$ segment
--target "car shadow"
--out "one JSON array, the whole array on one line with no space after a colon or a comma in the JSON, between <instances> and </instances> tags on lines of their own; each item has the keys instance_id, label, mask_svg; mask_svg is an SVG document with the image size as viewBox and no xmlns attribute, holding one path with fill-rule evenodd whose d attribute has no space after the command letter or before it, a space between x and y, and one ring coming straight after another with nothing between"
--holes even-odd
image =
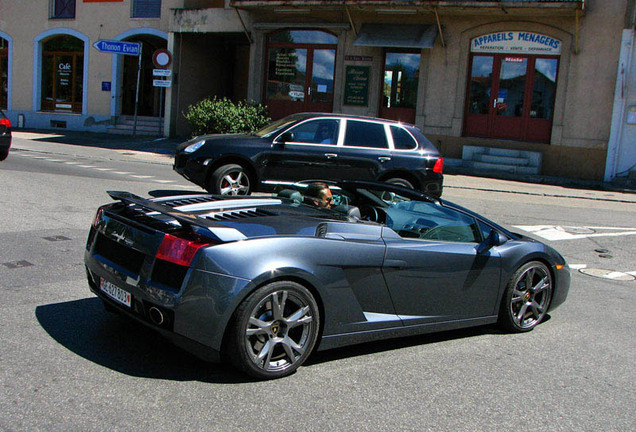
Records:
<instances>
[{"instance_id":1,"label":"car shadow","mask_svg":"<svg viewBox=\"0 0 636 432\"><path fill-rule=\"evenodd\" d=\"M78 300L38 306L35 311L36 318L44 330L58 343L79 356L110 369L125 374L138 377L182 381L196 381L225 384L232 384L250 382L254 380L225 364L216 364L203 361L172 344L158 333L122 315L106 312L100 299L95 297Z\"/></svg>"},{"instance_id":2,"label":"car shadow","mask_svg":"<svg viewBox=\"0 0 636 432\"><path fill-rule=\"evenodd\" d=\"M305 364L307 366L340 360L346 358L361 356L412 347L420 345L434 344L452 340L462 339L491 334L498 334L503 335L507 333L494 324L481 326L412 336L363 343L329 350L314 352ZM551 317L548 313L543 319L539 326L549 321Z\"/></svg>"},{"instance_id":3,"label":"car shadow","mask_svg":"<svg viewBox=\"0 0 636 432\"><path fill-rule=\"evenodd\" d=\"M172 344L158 333L123 315L106 312L100 299L95 297L65 302L38 306L35 311L36 318L43 329L58 343L77 355L102 366L130 376L178 381L196 381L221 384L238 384L258 381L225 364L217 364L204 361ZM496 325L490 325L457 330L371 342L313 353L304 365L311 366L343 359L411 347L473 337L488 334L505 334ZM547 314L543 323L551 318Z\"/></svg>"}]
</instances>

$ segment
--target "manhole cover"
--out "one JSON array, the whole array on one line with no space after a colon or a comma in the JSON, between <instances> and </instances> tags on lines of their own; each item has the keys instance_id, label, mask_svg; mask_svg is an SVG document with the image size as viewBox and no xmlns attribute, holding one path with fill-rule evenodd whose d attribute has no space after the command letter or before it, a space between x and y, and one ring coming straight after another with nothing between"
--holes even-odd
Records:
<instances>
[{"instance_id":1,"label":"manhole cover","mask_svg":"<svg viewBox=\"0 0 636 432\"><path fill-rule=\"evenodd\" d=\"M632 281L636 279L636 277L626 273L603 269L583 268L578 270L580 273L595 277L608 279L620 281Z\"/></svg>"},{"instance_id":2,"label":"manhole cover","mask_svg":"<svg viewBox=\"0 0 636 432\"><path fill-rule=\"evenodd\" d=\"M555 228L558 230L563 231L570 234L580 235L587 234L594 234L596 231L590 228L584 227L574 227L564 226L560 226Z\"/></svg>"}]
</instances>

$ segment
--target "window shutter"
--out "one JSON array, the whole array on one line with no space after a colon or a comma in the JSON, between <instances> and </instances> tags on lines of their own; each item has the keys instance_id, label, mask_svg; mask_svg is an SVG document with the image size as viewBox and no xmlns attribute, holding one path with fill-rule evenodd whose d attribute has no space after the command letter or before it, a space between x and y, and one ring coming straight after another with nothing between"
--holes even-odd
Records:
<instances>
[{"instance_id":1,"label":"window shutter","mask_svg":"<svg viewBox=\"0 0 636 432\"><path fill-rule=\"evenodd\" d=\"M55 0L54 7L54 18L75 18L75 6L76 0Z\"/></svg>"},{"instance_id":2,"label":"window shutter","mask_svg":"<svg viewBox=\"0 0 636 432\"><path fill-rule=\"evenodd\" d=\"M161 15L161 0L133 0L132 9L132 18L159 18Z\"/></svg>"}]
</instances>

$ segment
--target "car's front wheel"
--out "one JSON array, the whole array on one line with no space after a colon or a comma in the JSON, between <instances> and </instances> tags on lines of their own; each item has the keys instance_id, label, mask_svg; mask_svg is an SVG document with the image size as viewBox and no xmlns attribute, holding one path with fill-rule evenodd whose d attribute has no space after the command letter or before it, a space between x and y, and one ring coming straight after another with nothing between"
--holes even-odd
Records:
<instances>
[{"instance_id":1,"label":"car's front wheel","mask_svg":"<svg viewBox=\"0 0 636 432\"><path fill-rule=\"evenodd\" d=\"M252 189L249 175L244 169L243 167L237 164L229 164L219 167L214 171L206 188L211 194L230 195L249 195Z\"/></svg>"},{"instance_id":2,"label":"car's front wheel","mask_svg":"<svg viewBox=\"0 0 636 432\"><path fill-rule=\"evenodd\" d=\"M531 261L520 267L513 275L507 285L501 305L499 317L500 323L506 330L514 332L523 332L530 331L542 321L547 313L553 290L553 283L552 276L547 266L541 262Z\"/></svg>"},{"instance_id":3,"label":"car's front wheel","mask_svg":"<svg viewBox=\"0 0 636 432\"><path fill-rule=\"evenodd\" d=\"M5 161L3 160L7 159L9 152L9 150L5 150L7 151L0 151L0 161Z\"/></svg>"},{"instance_id":4,"label":"car's front wheel","mask_svg":"<svg viewBox=\"0 0 636 432\"><path fill-rule=\"evenodd\" d=\"M293 373L309 356L317 340L320 323L319 309L311 292L300 284L290 281L277 281L266 285L258 289L244 300L235 312L234 319L229 330L227 344L227 356L234 366L259 379L270 379L282 377Z\"/></svg>"}]
</instances>

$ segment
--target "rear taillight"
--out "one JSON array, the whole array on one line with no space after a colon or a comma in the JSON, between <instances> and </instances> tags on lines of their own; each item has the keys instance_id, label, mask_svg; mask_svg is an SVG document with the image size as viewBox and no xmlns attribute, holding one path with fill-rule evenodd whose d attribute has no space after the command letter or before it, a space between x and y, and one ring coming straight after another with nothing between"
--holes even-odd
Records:
<instances>
[{"instance_id":1,"label":"rear taillight","mask_svg":"<svg viewBox=\"0 0 636 432\"><path fill-rule=\"evenodd\" d=\"M203 247L210 244L196 240L190 240L177 237L169 234L165 234L155 258L183 266L189 266L198 250Z\"/></svg>"},{"instance_id":2,"label":"rear taillight","mask_svg":"<svg viewBox=\"0 0 636 432\"><path fill-rule=\"evenodd\" d=\"M9 119L4 118L0 118L0 125L4 126L8 128L12 127L11 126L11 123Z\"/></svg>"},{"instance_id":3,"label":"rear taillight","mask_svg":"<svg viewBox=\"0 0 636 432\"><path fill-rule=\"evenodd\" d=\"M433 168L433 172L436 173L442 174L443 172L443 158L440 158L436 160L436 161Z\"/></svg>"},{"instance_id":4,"label":"rear taillight","mask_svg":"<svg viewBox=\"0 0 636 432\"><path fill-rule=\"evenodd\" d=\"M93 227L96 229L103 215L104 207L103 207L98 208L98 209L93 222Z\"/></svg>"}]
</instances>

